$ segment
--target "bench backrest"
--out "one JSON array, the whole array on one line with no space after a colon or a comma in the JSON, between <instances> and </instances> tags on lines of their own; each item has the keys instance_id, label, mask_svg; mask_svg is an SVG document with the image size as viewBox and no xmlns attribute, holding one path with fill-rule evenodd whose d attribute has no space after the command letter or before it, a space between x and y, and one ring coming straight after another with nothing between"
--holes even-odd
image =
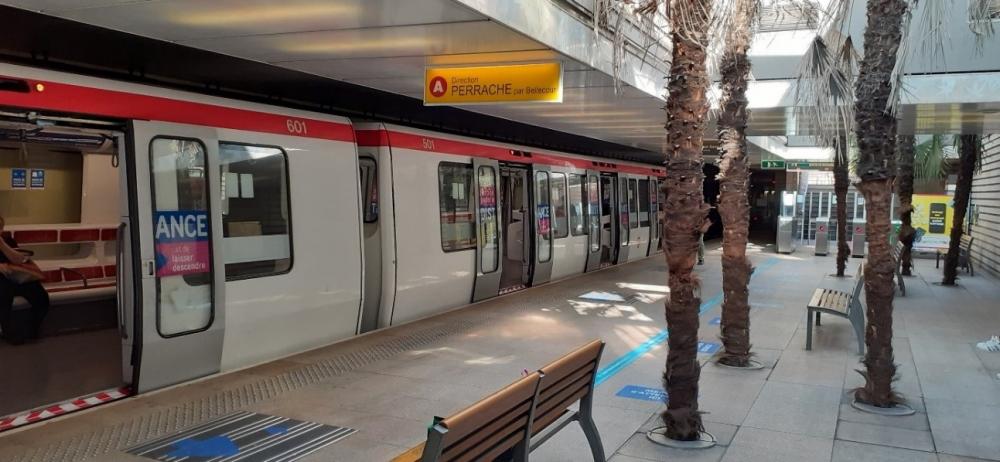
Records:
<instances>
[{"instance_id":1,"label":"bench backrest","mask_svg":"<svg viewBox=\"0 0 1000 462\"><path fill-rule=\"evenodd\" d=\"M428 431L428 437L421 460L425 462L440 461L455 462L491 460L520 444L526 449L528 443L533 414L541 377L540 373L536 372L526 376L489 396L447 418L436 418L435 423Z\"/></svg>"},{"instance_id":2,"label":"bench backrest","mask_svg":"<svg viewBox=\"0 0 1000 462\"><path fill-rule=\"evenodd\" d=\"M855 278L855 285L852 292L852 296L848 308L848 312L850 315L853 310L860 310L863 314L863 307L860 300L862 289L864 285L864 264L863 262L859 264Z\"/></svg>"},{"instance_id":3,"label":"bench backrest","mask_svg":"<svg viewBox=\"0 0 1000 462\"><path fill-rule=\"evenodd\" d=\"M544 367L539 371L542 375L532 430L532 434L536 434L555 421L568 410L569 406L582 399L591 396L594 386L601 355L605 344L600 340L594 340Z\"/></svg>"},{"instance_id":4,"label":"bench backrest","mask_svg":"<svg viewBox=\"0 0 1000 462\"><path fill-rule=\"evenodd\" d=\"M967 253L971 252L971 248L974 238L968 234L963 234L960 240L960 248Z\"/></svg>"}]
</instances>

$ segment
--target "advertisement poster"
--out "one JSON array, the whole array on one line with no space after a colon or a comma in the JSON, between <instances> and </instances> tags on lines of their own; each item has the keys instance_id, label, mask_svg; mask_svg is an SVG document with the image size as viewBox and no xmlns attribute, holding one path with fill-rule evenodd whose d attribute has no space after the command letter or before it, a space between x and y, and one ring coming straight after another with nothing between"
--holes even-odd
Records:
<instances>
[{"instance_id":1,"label":"advertisement poster","mask_svg":"<svg viewBox=\"0 0 1000 462\"><path fill-rule=\"evenodd\" d=\"M159 211L154 214L156 277L178 276L210 272L209 225L209 217L205 211Z\"/></svg>"},{"instance_id":2,"label":"advertisement poster","mask_svg":"<svg viewBox=\"0 0 1000 462\"><path fill-rule=\"evenodd\" d=\"M549 206L546 204L540 204L537 206L538 228L538 234L540 235L547 236L551 231L551 226Z\"/></svg>"},{"instance_id":3,"label":"advertisement poster","mask_svg":"<svg viewBox=\"0 0 1000 462\"><path fill-rule=\"evenodd\" d=\"M949 241L954 211L952 197L947 195L936 195L914 194L912 198L914 210L911 216L912 225L916 232L914 248L924 250L931 250L939 248L947 248Z\"/></svg>"}]
</instances>

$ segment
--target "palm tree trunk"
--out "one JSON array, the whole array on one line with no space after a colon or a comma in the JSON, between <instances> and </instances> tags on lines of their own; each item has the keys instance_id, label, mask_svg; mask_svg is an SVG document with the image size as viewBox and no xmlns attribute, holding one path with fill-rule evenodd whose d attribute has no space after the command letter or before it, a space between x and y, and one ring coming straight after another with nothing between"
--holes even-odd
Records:
<instances>
[{"instance_id":1,"label":"palm tree trunk","mask_svg":"<svg viewBox=\"0 0 1000 462\"><path fill-rule=\"evenodd\" d=\"M894 290L894 268L889 250L890 215L896 135L896 118L887 110L892 84L891 78L902 33L902 22L907 9L907 0L869 0L867 4L867 25L864 37L864 54L856 87L856 131L859 149L858 173L861 178L860 189L866 200L868 252L869 256L864 275L867 310L865 373L866 383L854 393L857 401L879 407L891 407L901 401L891 388L896 371L893 357L892 338L892 317Z\"/></svg>"},{"instance_id":2,"label":"palm tree trunk","mask_svg":"<svg viewBox=\"0 0 1000 462\"><path fill-rule=\"evenodd\" d=\"M724 297L721 320L721 339L725 350L718 362L731 366L744 367L750 366L749 308L749 284L752 265L746 255L749 227L749 205L748 192L749 172L745 134L748 117L746 91L751 65L747 55L752 38L752 21L757 14L756 1L737 2L733 25L728 32L720 65L722 96L720 102L721 112L718 122L722 153L718 178L720 182L719 212L724 226L722 264Z\"/></svg>"},{"instance_id":3,"label":"palm tree trunk","mask_svg":"<svg viewBox=\"0 0 1000 462\"><path fill-rule=\"evenodd\" d=\"M709 83L706 68L707 31L712 0L685 0L672 4L670 17L673 48L668 90L665 152L666 158L664 245L669 271L668 285L672 291L665 307L669 350L662 381L669 397L667 409L660 415L666 427L666 437L678 440L696 440L704 429L698 407L698 385L700 370L697 354L700 297L698 293L699 281L693 273L700 234L705 229L708 208L703 199L702 149L708 104L706 92ZM691 12L682 19L677 11Z\"/></svg>"},{"instance_id":4,"label":"palm tree trunk","mask_svg":"<svg viewBox=\"0 0 1000 462\"><path fill-rule=\"evenodd\" d=\"M911 221L912 208L912 198L914 186L915 137L911 135L900 135L898 139L898 157L897 161L898 175L896 180L897 192L900 202L901 226L898 235L899 241L904 245L900 254L901 274L908 276L911 275L912 259L912 248L916 233Z\"/></svg>"},{"instance_id":5,"label":"palm tree trunk","mask_svg":"<svg viewBox=\"0 0 1000 462\"><path fill-rule=\"evenodd\" d=\"M964 226L975 168L979 156L980 142L977 135L962 135L959 150L960 157L959 162L959 168L954 199L954 213L948 252L945 259L943 285L952 285L956 283L961 238L964 232Z\"/></svg>"},{"instance_id":6,"label":"palm tree trunk","mask_svg":"<svg viewBox=\"0 0 1000 462\"><path fill-rule=\"evenodd\" d=\"M847 242L847 194L849 186L849 180L846 135L837 144L836 150L840 151L834 157L834 187L836 199L837 245L836 268L836 277L844 277L847 262L850 252L850 248Z\"/></svg>"}]
</instances>

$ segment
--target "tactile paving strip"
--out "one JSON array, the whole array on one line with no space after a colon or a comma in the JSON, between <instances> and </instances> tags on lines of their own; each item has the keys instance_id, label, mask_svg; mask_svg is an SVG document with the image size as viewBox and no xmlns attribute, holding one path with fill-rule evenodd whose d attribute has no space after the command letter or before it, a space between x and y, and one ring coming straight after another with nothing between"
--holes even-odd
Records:
<instances>
[{"instance_id":1,"label":"tactile paving strip","mask_svg":"<svg viewBox=\"0 0 1000 462\"><path fill-rule=\"evenodd\" d=\"M130 454L160 461L169 462L183 460L187 462L233 462L241 460L265 460L269 462L293 462L347 437L357 431L353 429L243 411L231 414L192 428L144 443L126 450Z\"/></svg>"}]
</instances>

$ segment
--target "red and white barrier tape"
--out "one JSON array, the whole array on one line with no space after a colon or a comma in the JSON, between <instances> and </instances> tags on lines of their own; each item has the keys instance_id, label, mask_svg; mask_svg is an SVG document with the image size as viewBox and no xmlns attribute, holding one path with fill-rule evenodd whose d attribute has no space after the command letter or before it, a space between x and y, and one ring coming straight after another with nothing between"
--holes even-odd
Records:
<instances>
[{"instance_id":1,"label":"red and white barrier tape","mask_svg":"<svg viewBox=\"0 0 1000 462\"><path fill-rule=\"evenodd\" d=\"M124 398L130 395L130 389L122 388L107 390L46 407L36 409L19 414L0 417L0 432L37 422L68 413Z\"/></svg>"}]
</instances>

